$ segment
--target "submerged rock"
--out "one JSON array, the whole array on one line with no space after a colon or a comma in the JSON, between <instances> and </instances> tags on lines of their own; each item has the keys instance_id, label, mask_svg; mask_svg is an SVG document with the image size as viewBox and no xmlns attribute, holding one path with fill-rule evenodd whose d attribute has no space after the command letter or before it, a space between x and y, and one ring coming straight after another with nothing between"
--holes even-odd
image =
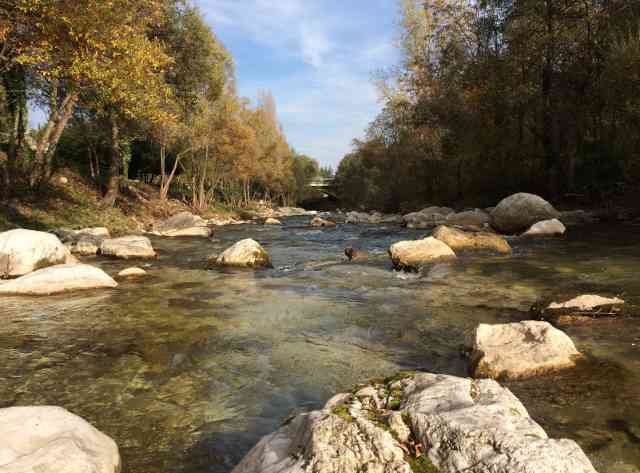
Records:
<instances>
[{"instance_id":1,"label":"submerged rock","mask_svg":"<svg viewBox=\"0 0 640 473\"><path fill-rule=\"evenodd\" d=\"M445 226L438 226L433 233L433 237L445 243L454 250L490 250L505 254L511 253L512 249L508 242L501 236L494 233L484 232L466 232Z\"/></svg>"},{"instance_id":2,"label":"submerged rock","mask_svg":"<svg viewBox=\"0 0 640 473\"><path fill-rule=\"evenodd\" d=\"M266 251L259 243L252 239L246 239L238 242L229 248L225 250L222 254L213 256L209 258L209 265L220 266L244 267L257 268L273 268L271 259L269 255Z\"/></svg>"},{"instance_id":3,"label":"submerged rock","mask_svg":"<svg viewBox=\"0 0 640 473\"><path fill-rule=\"evenodd\" d=\"M155 226L153 233L161 236L174 237L186 236L207 237L211 236L212 230L208 227L207 222L200 217L187 211L184 211L173 216Z\"/></svg>"},{"instance_id":4,"label":"submerged rock","mask_svg":"<svg viewBox=\"0 0 640 473\"><path fill-rule=\"evenodd\" d=\"M450 376L421 373L393 381L371 384L358 390L355 394L340 394L331 399L323 409L299 415L275 432L263 438L235 468L232 473L410 473L415 472L468 473L597 473L577 444L571 440L550 440L546 433L529 415L526 409L512 393L492 380L474 380Z\"/></svg>"},{"instance_id":5,"label":"submerged rock","mask_svg":"<svg viewBox=\"0 0 640 473\"><path fill-rule=\"evenodd\" d=\"M100 253L104 256L126 259L139 258L153 258L157 256L148 238L143 236L126 236L121 238L111 239L107 239L102 242L100 249Z\"/></svg>"},{"instance_id":6,"label":"submerged rock","mask_svg":"<svg viewBox=\"0 0 640 473\"><path fill-rule=\"evenodd\" d=\"M582 356L577 350L571 339L563 332L544 321L526 321L517 323L491 325L487 324L480 324L475 331L470 345L472 349L471 358L474 377L488 377L496 379L520 379L575 366L576 360Z\"/></svg>"},{"instance_id":7,"label":"submerged rock","mask_svg":"<svg viewBox=\"0 0 640 473\"><path fill-rule=\"evenodd\" d=\"M0 278L22 276L39 269L68 262L71 257L70 251L60 240L56 235L50 233L21 229L16 229L0 233Z\"/></svg>"},{"instance_id":8,"label":"submerged rock","mask_svg":"<svg viewBox=\"0 0 640 473\"><path fill-rule=\"evenodd\" d=\"M124 278L128 278L139 277L147 275L147 273L144 269L136 267L132 267L123 270L118 273L118 276Z\"/></svg>"},{"instance_id":9,"label":"submerged rock","mask_svg":"<svg viewBox=\"0 0 640 473\"><path fill-rule=\"evenodd\" d=\"M502 200L493 210L491 214L492 222L492 226L499 231L508 234L514 234L524 231L536 223L541 221L558 218L559 214L551 204L537 195L525 193L519 193L510 196Z\"/></svg>"},{"instance_id":10,"label":"submerged rock","mask_svg":"<svg viewBox=\"0 0 640 473\"><path fill-rule=\"evenodd\" d=\"M264 223L266 225L282 225L282 223L278 220L270 217L266 219Z\"/></svg>"},{"instance_id":11,"label":"submerged rock","mask_svg":"<svg viewBox=\"0 0 640 473\"><path fill-rule=\"evenodd\" d=\"M13 407L0 409L0 471L4 473L121 473L121 462L118 448L114 441L81 418L59 407L47 406L37 407Z\"/></svg>"},{"instance_id":12,"label":"submerged rock","mask_svg":"<svg viewBox=\"0 0 640 473\"><path fill-rule=\"evenodd\" d=\"M394 244L389 248L389 252L394 268L399 269L417 269L424 264L436 261L457 258L454 252L448 245L433 237L429 237L422 240L410 241L402 241Z\"/></svg>"},{"instance_id":13,"label":"submerged rock","mask_svg":"<svg viewBox=\"0 0 640 473\"><path fill-rule=\"evenodd\" d=\"M349 247L344 250L345 254L349 260L350 261L362 261L367 260L369 256L367 252L351 247Z\"/></svg>"},{"instance_id":14,"label":"submerged rock","mask_svg":"<svg viewBox=\"0 0 640 473\"><path fill-rule=\"evenodd\" d=\"M69 291L117 287L117 283L101 269L86 264L67 264L45 268L4 283L0 283L0 294L13 295L50 295Z\"/></svg>"},{"instance_id":15,"label":"submerged rock","mask_svg":"<svg viewBox=\"0 0 640 473\"><path fill-rule=\"evenodd\" d=\"M566 228L560 220L556 219L551 219L538 222L531 226L522 236L528 237L545 236L555 236L562 235L566 232Z\"/></svg>"},{"instance_id":16,"label":"submerged rock","mask_svg":"<svg viewBox=\"0 0 640 473\"><path fill-rule=\"evenodd\" d=\"M315 217L315 218L311 220L310 225L314 227L335 227L336 223L332 221L323 219L324 218L319 217Z\"/></svg>"},{"instance_id":17,"label":"submerged rock","mask_svg":"<svg viewBox=\"0 0 640 473\"><path fill-rule=\"evenodd\" d=\"M577 309L583 311L593 310L594 309L602 306L615 305L620 305L625 303L625 301L616 297L612 298L603 297L598 295L582 295L562 303L553 302L549 304L548 309Z\"/></svg>"}]
</instances>

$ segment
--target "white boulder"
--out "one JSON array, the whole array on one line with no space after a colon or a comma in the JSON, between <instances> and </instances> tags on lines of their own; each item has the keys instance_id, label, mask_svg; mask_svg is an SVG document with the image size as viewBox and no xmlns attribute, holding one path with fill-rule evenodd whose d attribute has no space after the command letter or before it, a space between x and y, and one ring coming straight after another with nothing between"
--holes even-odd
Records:
<instances>
[{"instance_id":1,"label":"white boulder","mask_svg":"<svg viewBox=\"0 0 640 473\"><path fill-rule=\"evenodd\" d=\"M270 256L266 251L259 243L252 239L246 239L238 242L224 251L222 254L210 257L209 262L212 265L222 266L243 267L260 268L262 267L271 268L272 264Z\"/></svg>"},{"instance_id":2,"label":"white boulder","mask_svg":"<svg viewBox=\"0 0 640 473\"><path fill-rule=\"evenodd\" d=\"M513 234L521 232L527 229L532 225L541 221L553 219L559 217L559 212L548 202L542 198L536 195L527 193L517 193L504 199L491 211L492 225L498 231L509 234Z\"/></svg>"},{"instance_id":3,"label":"white boulder","mask_svg":"<svg viewBox=\"0 0 640 473\"><path fill-rule=\"evenodd\" d=\"M429 237L421 240L409 241L402 241L394 244L389 248L389 252L394 268L399 269L416 269L425 264L436 261L456 258L454 251L448 245L433 237Z\"/></svg>"},{"instance_id":4,"label":"white boulder","mask_svg":"<svg viewBox=\"0 0 640 473\"><path fill-rule=\"evenodd\" d=\"M114 257L123 259L140 258L153 258L157 256L148 238L143 236L127 236L119 238L103 240L100 249L100 253L104 256Z\"/></svg>"},{"instance_id":5,"label":"white boulder","mask_svg":"<svg viewBox=\"0 0 640 473\"><path fill-rule=\"evenodd\" d=\"M121 462L118 448L114 441L81 418L59 407L46 406L36 407L11 407L0 410L0 472L5 473L121 473Z\"/></svg>"},{"instance_id":6,"label":"white boulder","mask_svg":"<svg viewBox=\"0 0 640 473\"><path fill-rule=\"evenodd\" d=\"M560 220L556 219L551 219L538 222L531 226L522 236L528 237L545 236L553 236L562 235L566 232L566 228Z\"/></svg>"},{"instance_id":7,"label":"white boulder","mask_svg":"<svg viewBox=\"0 0 640 473\"><path fill-rule=\"evenodd\" d=\"M0 284L0 295L48 295L71 291L117 287L117 283L112 278L99 268L84 264L66 264L44 268L12 280Z\"/></svg>"},{"instance_id":8,"label":"white boulder","mask_svg":"<svg viewBox=\"0 0 640 473\"><path fill-rule=\"evenodd\" d=\"M147 273L144 269L136 267L130 267L132 268L127 268L123 270L118 273L118 277L124 278L128 278L139 277L147 275Z\"/></svg>"},{"instance_id":9,"label":"white boulder","mask_svg":"<svg viewBox=\"0 0 640 473\"><path fill-rule=\"evenodd\" d=\"M597 473L575 441L549 439L545 431L531 418L523 405L510 391L492 380L474 380L450 376L420 373L383 384L374 383L358 390L356 394L340 394L333 397L323 409L299 415L275 432L263 438L234 469L234 473L411 473L415 464L422 471L436 471L446 473Z\"/></svg>"},{"instance_id":10,"label":"white boulder","mask_svg":"<svg viewBox=\"0 0 640 473\"><path fill-rule=\"evenodd\" d=\"M50 233L23 229L16 229L0 233L0 278L21 276L42 268L54 265L66 263L71 256L69 249L63 244L57 236Z\"/></svg>"},{"instance_id":11,"label":"white boulder","mask_svg":"<svg viewBox=\"0 0 640 473\"><path fill-rule=\"evenodd\" d=\"M581 356L570 338L563 332L555 328L547 322L541 321L526 321L517 323L491 325L487 324L480 324L475 330L471 344L472 351L471 355L473 374L477 377L488 377L496 379L516 379L529 377L551 371L567 368L574 367L576 362Z\"/></svg>"}]
</instances>

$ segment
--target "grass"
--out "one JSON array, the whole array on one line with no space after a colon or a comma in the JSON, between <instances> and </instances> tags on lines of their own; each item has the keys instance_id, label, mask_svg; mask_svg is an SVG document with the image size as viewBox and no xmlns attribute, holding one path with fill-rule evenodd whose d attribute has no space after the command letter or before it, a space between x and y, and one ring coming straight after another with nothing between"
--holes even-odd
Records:
<instances>
[{"instance_id":1,"label":"grass","mask_svg":"<svg viewBox=\"0 0 640 473\"><path fill-rule=\"evenodd\" d=\"M341 406L337 406L332 409L332 413L337 416L348 422L353 422L354 419L349 412L349 408L345 405L339 405Z\"/></svg>"},{"instance_id":2,"label":"grass","mask_svg":"<svg viewBox=\"0 0 640 473\"><path fill-rule=\"evenodd\" d=\"M411 457L407 460L411 468L414 473L438 473L438 471L429 459L428 456L423 454L419 457Z\"/></svg>"}]
</instances>

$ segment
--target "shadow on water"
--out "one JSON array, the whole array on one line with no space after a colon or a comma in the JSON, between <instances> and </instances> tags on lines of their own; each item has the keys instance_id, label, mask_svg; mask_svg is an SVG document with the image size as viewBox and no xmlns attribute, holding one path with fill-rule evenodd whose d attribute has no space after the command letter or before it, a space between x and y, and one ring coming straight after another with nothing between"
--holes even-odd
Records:
<instances>
[{"instance_id":1,"label":"shadow on water","mask_svg":"<svg viewBox=\"0 0 640 473\"><path fill-rule=\"evenodd\" d=\"M139 262L92 259L112 275L134 263L148 269L148 279L122 282L117 290L30 299L3 298L0 331L0 405L57 404L80 414L118 442L127 473L174 472L227 472L264 435L274 430L294 411L318 408L334 393L349 390L354 384L406 369L466 375L467 365L460 348L477 323L515 322L529 317L530 306L542 297L583 292L626 295L629 315L638 313L640 250L628 230L595 227L565 240L513 241L516 253L511 257L465 255L456 262L434 265L419 273L392 272L385 249L395 241L424 237L429 232L387 227L342 225L335 229L291 228L308 224L308 219L290 219L282 229L250 225L217 229L213 239L152 239L161 256L156 260ZM640 421L640 320L632 317L621 321L572 327L566 330L589 359L576 369L508 385L552 436L573 437L585 449L601 473L609 471L614 463L640 464L638 441ZM270 253L277 268L263 271L204 269L207 257L248 236L261 242ZM371 255L368 261L348 264L343 257L344 246L354 245Z\"/></svg>"}]
</instances>

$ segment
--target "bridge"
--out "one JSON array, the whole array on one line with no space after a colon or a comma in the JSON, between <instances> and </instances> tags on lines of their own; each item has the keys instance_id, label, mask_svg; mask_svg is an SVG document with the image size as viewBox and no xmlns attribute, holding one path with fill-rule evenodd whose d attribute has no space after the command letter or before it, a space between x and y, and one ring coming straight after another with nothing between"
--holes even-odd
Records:
<instances>
[{"instance_id":1,"label":"bridge","mask_svg":"<svg viewBox=\"0 0 640 473\"><path fill-rule=\"evenodd\" d=\"M320 189L328 189L332 187L335 179L332 177L316 177L311 180L308 184L308 188L309 187Z\"/></svg>"}]
</instances>

